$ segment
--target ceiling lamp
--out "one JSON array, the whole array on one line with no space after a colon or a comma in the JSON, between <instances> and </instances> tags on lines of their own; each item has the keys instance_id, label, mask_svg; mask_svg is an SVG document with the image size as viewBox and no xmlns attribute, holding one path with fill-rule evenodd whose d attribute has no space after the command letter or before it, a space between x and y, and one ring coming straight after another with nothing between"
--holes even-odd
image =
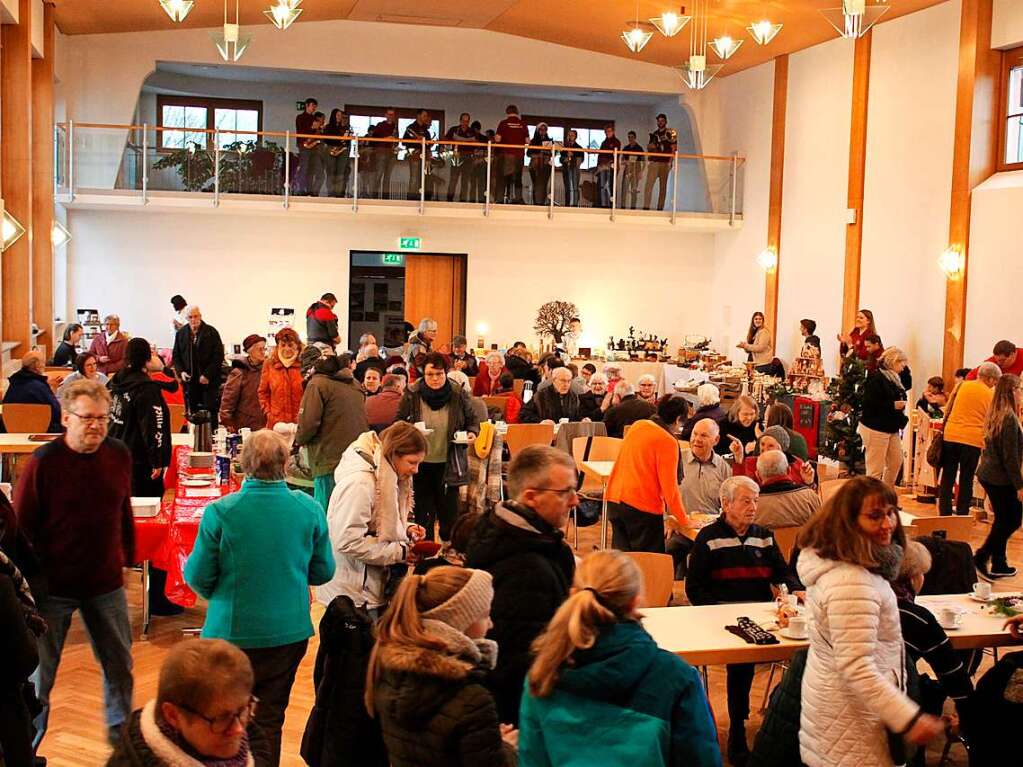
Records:
<instances>
[{"instance_id":1,"label":"ceiling lamp","mask_svg":"<svg viewBox=\"0 0 1023 767\"><path fill-rule=\"evenodd\" d=\"M72 239L69 231L59 222L55 220L52 224L51 231L51 244L52 248L57 249L64 246Z\"/></svg>"},{"instance_id":2,"label":"ceiling lamp","mask_svg":"<svg viewBox=\"0 0 1023 767\"><path fill-rule=\"evenodd\" d=\"M264 13L279 30L285 30L304 12L299 7L303 0L277 0L277 4L264 11Z\"/></svg>"},{"instance_id":3,"label":"ceiling lamp","mask_svg":"<svg viewBox=\"0 0 1023 767\"><path fill-rule=\"evenodd\" d=\"M772 24L768 19L764 19L753 23L746 28L755 42L761 45L766 45L770 43L782 28L783 24Z\"/></svg>"},{"instance_id":4,"label":"ceiling lamp","mask_svg":"<svg viewBox=\"0 0 1023 767\"><path fill-rule=\"evenodd\" d=\"M741 39L737 40L726 34L716 38L708 44L709 46L721 60L726 60L732 56L741 46L744 41Z\"/></svg>"},{"instance_id":5,"label":"ceiling lamp","mask_svg":"<svg viewBox=\"0 0 1023 767\"><path fill-rule=\"evenodd\" d=\"M639 4L637 0L636 5L636 12L634 20L630 22L626 22L628 28L621 33L621 38L631 52L638 53L642 50L652 37L654 33L650 29L650 25L639 20Z\"/></svg>"},{"instance_id":6,"label":"ceiling lamp","mask_svg":"<svg viewBox=\"0 0 1023 767\"><path fill-rule=\"evenodd\" d=\"M942 252L938 259L939 267L949 280L956 280L961 278L965 270L965 257L960 247L953 245Z\"/></svg>"},{"instance_id":7,"label":"ceiling lamp","mask_svg":"<svg viewBox=\"0 0 1023 767\"><path fill-rule=\"evenodd\" d=\"M690 21L692 17L684 14L684 7L681 13L676 13L672 11L665 11L660 16L649 19L650 23L665 37L673 37L679 33Z\"/></svg>"},{"instance_id":8,"label":"ceiling lamp","mask_svg":"<svg viewBox=\"0 0 1023 767\"><path fill-rule=\"evenodd\" d=\"M695 90L702 90L724 66L721 64L707 65L707 6L708 0L694 0L692 17L693 21L690 27L690 55L688 60L679 68L683 81L688 88Z\"/></svg>"},{"instance_id":9,"label":"ceiling lamp","mask_svg":"<svg viewBox=\"0 0 1023 767\"><path fill-rule=\"evenodd\" d=\"M778 261L778 256L776 250L772 247L768 247L759 253L756 260L761 268L766 272L772 272L777 269Z\"/></svg>"},{"instance_id":10,"label":"ceiling lamp","mask_svg":"<svg viewBox=\"0 0 1023 767\"><path fill-rule=\"evenodd\" d=\"M174 22L182 22L187 16L194 6L194 0L159 0L160 5L163 9Z\"/></svg>"},{"instance_id":11,"label":"ceiling lamp","mask_svg":"<svg viewBox=\"0 0 1023 767\"><path fill-rule=\"evenodd\" d=\"M224 0L224 21L222 33L211 32L210 34L223 60L237 63L252 40L252 35L241 37L240 30L238 0L236 0L236 10L234 23L228 23L228 2Z\"/></svg>"},{"instance_id":12,"label":"ceiling lamp","mask_svg":"<svg viewBox=\"0 0 1023 767\"><path fill-rule=\"evenodd\" d=\"M21 238L25 233L25 229L19 221L8 211L4 210L3 214L2 223L0 226L0 252L5 251Z\"/></svg>"},{"instance_id":13,"label":"ceiling lamp","mask_svg":"<svg viewBox=\"0 0 1023 767\"><path fill-rule=\"evenodd\" d=\"M890 9L888 5L867 5L865 0L843 0L842 8L821 9L821 13L825 18L839 33L844 39L855 39L861 37Z\"/></svg>"}]
</instances>

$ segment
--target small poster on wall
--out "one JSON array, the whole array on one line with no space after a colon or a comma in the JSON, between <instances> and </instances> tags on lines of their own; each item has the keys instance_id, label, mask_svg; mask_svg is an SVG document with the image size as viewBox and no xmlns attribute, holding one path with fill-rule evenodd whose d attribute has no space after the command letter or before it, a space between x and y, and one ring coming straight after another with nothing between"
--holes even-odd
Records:
<instances>
[{"instance_id":1,"label":"small poster on wall","mask_svg":"<svg viewBox=\"0 0 1023 767\"><path fill-rule=\"evenodd\" d=\"M273 337L281 330L285 328L293 328L295 313L295 309L291 307L272 307L270 311L269 322L268 340L273 346Z\"/></svg>"}]
</instances>

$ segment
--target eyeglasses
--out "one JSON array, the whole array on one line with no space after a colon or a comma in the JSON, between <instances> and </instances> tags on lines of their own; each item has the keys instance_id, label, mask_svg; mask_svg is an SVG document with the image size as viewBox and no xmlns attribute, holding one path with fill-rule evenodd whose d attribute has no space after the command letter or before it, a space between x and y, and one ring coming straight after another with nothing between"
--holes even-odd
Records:
<instances>
[{"instance_id":1,"label":"eyeglasses","mask_svg":"<svg viewBox=\"0 0 1023 767\"><path fill-rule=\"evenodd\" d=\"M870 512L861 512L860 516L875 525L881 525L887 519L896 520L901 509L896 506L889 506L887 508Z\"/></svg>"},{"instance_id":2,"label":"eyeglasses","mask_svg":"<svg viewBox=\"0 0 1023 767\"><path fill-rule=\"evenodd\" d=\"M84 416L72 410L68 410L67 412L77 417L86 425L98 425L107 426L110 420L110 415L96 416Z\"/></svg>"},{"instance_id":3,"label":"eyeglasses","mask_svg":"<svg viewBox=\"0 0 1023 767\"><path fill-rule=\"evenodd\" d=\"M205 721L213 733L217 735L223 735L230 729L236 719L242 727L246 727L254 714L259 700L253 694L246 705L236 711L222 714L212 718L181 704L175 704L180 708Z\"/></svg>"},{"instance_id":4,"label":"eyeglasses","mask_svg":"<svg viewBox=\"0 0 1023 767\"><path fill-rule=\"evenodd\" d=\"M544 487L531 488L538 492L549 492L554 493L563 499L569 498L573 495L577 495L577 489L571 486L563 489Z\"/></svg>"}]
</instances>

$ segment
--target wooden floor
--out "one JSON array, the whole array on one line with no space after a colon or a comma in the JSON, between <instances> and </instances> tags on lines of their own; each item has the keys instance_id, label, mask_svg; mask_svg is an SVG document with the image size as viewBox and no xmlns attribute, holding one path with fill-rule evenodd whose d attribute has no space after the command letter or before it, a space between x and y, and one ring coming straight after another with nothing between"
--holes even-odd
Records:
<instances>
[{"instance_id":1,"label":"wooden floor","mask_svg":"<svg viewBox=\"0 0 1023 767\"><path fill-rule=\"evenodd\" d=\"M49 731L39 751L53 767L103 765L110 751L105 741L101 681L101 676L80 621L76 615L65 649L53 696ZM155 695L160 664L168 648L182 639L181 629L201 626L205 609L197 607L176 618L155 618L149 641L137 641L141 619L139 579L129 579L128 599L135 632L133 651L135 666L135 705L140 706ZM303 728L313 701L312 668L318 642L315 636L310 642L309 651L298 673L285 723L282 764L291 767L299 767L304 764L298 753ZM727 731L724 667L710 669L711 702L717 714L722 745ZM758 712L767 680L768 666L761 666L758 670L751 697L752 720L747 724L751 742L761 719ZM579 554L583 555L594 549L599 536L597 526L581 530ZM1023 570L1023 541L1018 533L1010 543L1009 559ZM919 515L935 515L935 506L916 503L907 496L902 501L906 510ZM1023 589L1023 575L1000 583L999 588ZM974 549L981 544L989 527L978 523L973 543ZM965 752L956 746L951 765L966 766ZM681 583L676 583L675 604L685 604ZM323 608L314 606L314 626L318 623ZM929 754L928 764L937 764L938 754Z\"/></svg>"}]
</instances>

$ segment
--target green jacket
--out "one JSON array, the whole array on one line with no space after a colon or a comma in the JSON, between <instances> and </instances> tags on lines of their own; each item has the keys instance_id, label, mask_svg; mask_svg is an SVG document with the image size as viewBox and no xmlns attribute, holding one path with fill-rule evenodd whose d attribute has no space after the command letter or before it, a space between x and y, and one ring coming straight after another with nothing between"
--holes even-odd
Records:
<instances>
[{"instance_id":1,"label":"green jacket","mask_svg":"<svg viewBox=\"0 0 1023 767\"><path fill-rule=\"evenodd\" d=\"M301 401L296 438L296 443L301 446L308 446L309 464L313 477L333 474L346 448L361 434L370 430L365 412L365 396L349 369L344 369L332 376L317 372L310 378Z\"/></svg>"},{"instance_id":2,"label":"green jacket","mask_svg":"<svg viewBox=\"0 0 1023 767\"><path fill-rule=\"evenodd\" d=\"M335 568L324 511L316 501L300 491L289 490L284 481L245 480L240 490L206 506L194 549L185 566L184 577L189 586L209 602L202 637L225 639L242 648L276 647L305 640L314 634L310 617L308 586L324 584L332 578Z\"/></svg>"},{"instance_id":3,"label":"green jacket","mask_svg":"<svg viewBox=\"0 0 1023 767\"><path fill-rule=\"evenodd\" d=\"M575 652L573 666L563 665L554 692L547 698L535 698L529 691L527 681L520 712L519 767L531 767L719 767L722 763L715 725L697 672L683 660L659 648L639 623L630 621L605 626L592 648Z\"/></svg>"}]
</instances>

